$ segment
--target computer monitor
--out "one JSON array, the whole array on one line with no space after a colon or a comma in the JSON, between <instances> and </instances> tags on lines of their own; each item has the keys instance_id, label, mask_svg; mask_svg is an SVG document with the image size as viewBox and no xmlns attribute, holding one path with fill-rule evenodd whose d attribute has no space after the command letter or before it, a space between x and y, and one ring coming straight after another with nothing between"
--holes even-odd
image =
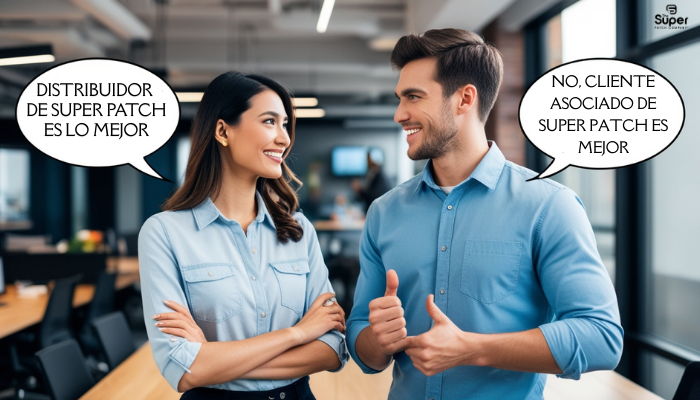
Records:
<instances>
[{"instance_id":1,"label":"computer monitor","mask_svg":"<svg viewBox=\"0 0 700 400\"><path fill-rule=\"evenodd\" d=\"M332 172L334 176L340 177L355 176L355 177L364 176L367 172L367 147L361 146L339 146L332 149Z\"/></svg>"}]
</instances>

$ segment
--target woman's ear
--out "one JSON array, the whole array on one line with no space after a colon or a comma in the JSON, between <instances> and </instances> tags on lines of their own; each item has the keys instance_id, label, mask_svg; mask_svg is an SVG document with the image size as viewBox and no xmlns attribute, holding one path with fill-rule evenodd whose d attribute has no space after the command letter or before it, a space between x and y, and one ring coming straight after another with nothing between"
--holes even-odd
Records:
<instances>
[{"instance_id":1,"label":"woman's ear","mask_svg":"<svg viewBox=\"0 0 700 400\"><path fill-rule=\"evenodd\" d=\"M228 141L229 139L227 131L228 124L224 121L222 119L218 119L216 123L215 130L215 137L218 142L224 146L228 146Z\"/></svg>"}]
</instances>

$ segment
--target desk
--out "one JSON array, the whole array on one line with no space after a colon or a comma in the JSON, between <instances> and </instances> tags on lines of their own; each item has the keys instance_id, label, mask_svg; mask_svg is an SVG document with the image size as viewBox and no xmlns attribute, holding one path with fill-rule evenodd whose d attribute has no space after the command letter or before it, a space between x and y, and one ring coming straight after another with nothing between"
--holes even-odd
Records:
<instances>
[{"instance_id":1,"label":"desk","mask_svg":"<svg viewBox=\"0 0 700 400\"><path fill-rule=\"evenodd\" d=\"M318 220L313 223L314 227L317 231L362 231L364 226L364 220L355 220L346 222L342 222L337 220Z\"/></svg>"},{"instance_id":2,"label":"desk","mask_svg":"<svg viewBox=\"0 0 700 400\"><path fill-rule=\"evenodd\" d=\"M84 395L79 399L84 400L94 400L121 399L138 400L142 399L175 400L180 398L181 394L172 389L160 373L153 357L150 344L147 342L121 364L111 372Z\"/></svg>"},{"instance_id":3,"label":"desk","mask_svg":"<svg viewBox=\"0 0 700 400\"><path fill-rule=\"evenodd\" d=\"M153 399L174 400L179 399L180 394L173 390L161 375L152 356L150 344L146 343L83 396L80 400L126 399L133 400L144 400ZM559 379L552 375L548 376L548 380L544 393L545 400L663 400L659 397L613 371L599 371L582 375L579 381ZM315 397L320 400L386 400L392 380L391 367L378 374L365 375L353 361L349 360L344 369L340 373L320 372L311 376L310 385Z\"/></svg>"},{"instance_id":4,"label":"desk","mask_svg":"<svg viewBox=\"0 0 700 400\"><path fill-rule=\"evenodd\" d=\"M576 381L568 379L560 379L553 375L548 375L547 383L544 391L544 396L545 400L588 400L592 399L599 400L663 400L662 398L613 371L597 371L583 374L580 380Z\"/></svg>"},{"instance_id":5,"label":"desk","mask_svg":"<svg viewBox=\"0 0 700 400\"><path fill-rule=\"evenodd\" d=\"M0 303L5 303L5 305L0 307L0 338L5 337L38 323L42 320L48 301L48 296L45 295L34 298L18 298L16 289L14 285L8 285L6 293L0 296ZM94 293L94 285L81 284L76 286L73 302L73 307L78 307L86 304L90 302ZM131 285L139 280L139 274L121 274L117 276L115 287L119 290Z\"/></svg>"}]
</instances>

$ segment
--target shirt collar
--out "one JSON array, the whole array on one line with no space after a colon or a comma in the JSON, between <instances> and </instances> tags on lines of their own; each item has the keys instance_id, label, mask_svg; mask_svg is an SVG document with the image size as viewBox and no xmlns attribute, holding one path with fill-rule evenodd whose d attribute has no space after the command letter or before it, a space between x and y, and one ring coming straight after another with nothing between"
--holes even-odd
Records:
<instances>
[{"instance_id":1,"label":"shirt collar","mask_svg":"<svg viewBox=\"0 0 700 400\"><path fill-rule=\"evenodd\" d=\"M199 231L202 230L217 219L221 219L223 222L228 223L235 222L223 216L209 196L204 201L192 209L193 214ZM275 228L274 221L266 206L262 197L258 191L256 191L257 207L257 214L254 221L259 222L267 221L274 230Z\"/></svg>"},{"instance_id":2,"label":"shirt collar","mask_svg":"<svg viewBox=\"0 0 700 400\"><path fill-rule=\"evenodd\" d=\"M489 150L469 177L455 187L461 186L465 182L473 178L493 191L497 184L506 160L502 153L494 141L488 141L489 145ZM424 169L422 175L422 181L428 186L437 190L441 190L434 180L430 166L431 162L429 160Z\"/></svg>"}]
</instances>

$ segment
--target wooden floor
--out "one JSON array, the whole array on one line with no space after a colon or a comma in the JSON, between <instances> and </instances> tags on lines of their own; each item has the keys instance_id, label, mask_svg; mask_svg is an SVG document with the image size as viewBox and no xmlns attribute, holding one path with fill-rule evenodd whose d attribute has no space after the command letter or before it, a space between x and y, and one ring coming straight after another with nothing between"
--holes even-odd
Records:
<instances>
[{"instance_id":1,"label":"wooden floor","mask_svg":"<svg viewBox=\"0 0 700 400\"><path fill-rule=\"evenodd\" d=\"M318 400L343 400L352 399L375 400L386 400L388 395L392 380L392 372L393 364L382 372L378 374L367 375L362 372L359 366L350 359L344 368L339 373L322 372L311 375L310 384L313 393Z\"/></svg>"},{"instance_id":2,"label":"wooden floor","mask_svg":"<svg viewBox=\"0 0 700 400\"><path fill-rule=\"evenodd\" d=\"M113 399L146 400L152 399L167 400L176 400L180 398L180 394L173 390L160 374L152 356L150 345L147 343L82 397L81 400L106 400ZM577 381L549 376L544 393L545 400L662 400L661 398L612 371L600 371L585 374ZM379 374L365 375L353 361L349 360L344 369L337 373L322 372L312 375L310 383L313 393L318 400L387 400L392 378L391 367ZM416 398L423 398L419 393Z\"/></svg>"}]
</instances>

